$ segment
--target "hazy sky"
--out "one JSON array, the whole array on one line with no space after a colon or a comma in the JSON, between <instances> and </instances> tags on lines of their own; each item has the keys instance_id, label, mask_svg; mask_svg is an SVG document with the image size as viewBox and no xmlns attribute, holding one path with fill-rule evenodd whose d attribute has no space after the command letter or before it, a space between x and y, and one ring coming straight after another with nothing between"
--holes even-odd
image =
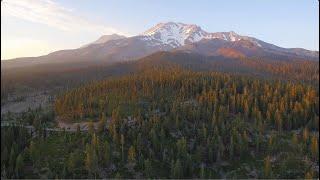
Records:
<instances>
[{"instance_id":1,"label":"hazy sky","mask_svg":"<svg viewBox=\"0 0 320 180\"><path fill-rule=\"evenodd\" d=\"M139 34L158 23L171 21L196 24L209 32L229 31L233 30L239 34L253 36L264 41L283 47L300 47L312 50L319 50L319 0L199 0L195 1L187 0L66 0L2 0L1 5L1 59L6 59L18 57L44 55L57 50L71 48L77 48L98 38L102 35L115 33L132 36Z\"/></svg>"}]
</instances>

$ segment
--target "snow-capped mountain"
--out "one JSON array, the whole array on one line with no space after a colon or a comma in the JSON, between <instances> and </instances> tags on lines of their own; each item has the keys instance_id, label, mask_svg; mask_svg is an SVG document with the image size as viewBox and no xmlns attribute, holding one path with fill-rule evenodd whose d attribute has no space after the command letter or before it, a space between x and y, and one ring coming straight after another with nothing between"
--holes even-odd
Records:
<instances>
[{"instance_id":1,"label":"snow-capped mountain","mask_svg":"<svg viewBox=\"0 0 320 180\"><path fill-rule=\"evenodd\" d=\"M261 46L255 39L246 36L242 36L232 31L228 32L223 32L209 33L201 29L199 26L191 24L176 23L172 22L166 23L160 23L145 32L140 35L146 40L153 40L157 42L157 44L165 44L169 45L174 48L197 42L203 39L221 39L227 41L238 41L242 39L249 40L255 43L256 45Z\"/></svg>"},{"instance_id":2,"label":"snow-capped mountain","mask_svg":"<svg viewBox=\"0 0 320 180\"><path fill-rule=\"evenodd\" d=\"M159 51L183 51L202 54L208 56L217 56L226 55L234 57L257 57L271 59L280 58L288 60L293 59L302 59L317 60L319 57L319 51L311 51L299 48L283 48L252 37L240 35L232 31L228 32L215 32L213 33L207 32L196 25L171 22L166 23L160 23L146 31L136 36L128 37L121 36L116 34L103 36L97 40L87 45L77 49L63 50L54 52L44 56L28 58L19 58L18 62L25 61L27 65L31 62L51 63L62 62L83 62L88 61L112 63L122 61L135 60Z\"/></svg>"}]
</instances>

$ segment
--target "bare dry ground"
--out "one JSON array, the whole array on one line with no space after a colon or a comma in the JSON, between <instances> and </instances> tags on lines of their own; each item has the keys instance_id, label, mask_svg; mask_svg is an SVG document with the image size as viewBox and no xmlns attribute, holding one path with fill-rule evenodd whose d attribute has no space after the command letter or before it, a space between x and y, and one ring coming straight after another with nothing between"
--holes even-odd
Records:
<instances>
[{"instance_id":1,"label":"bare dry ground","mask_svg":"<svg viewBox=\"0 0 320 180\"><path fill-rule=\"evenodd\" d=\"M1 102L1 116L10 111L10 112L15 113L20 113L25 111L29 109L34 109L40 107L38 106L44 107L48 107L51 103L50 98L51 100L51 97L49 93L45 91L41 91L43 92L37 92L25 94L13 95L9 97L4 101Z\"/></svg>"}]
</instances>

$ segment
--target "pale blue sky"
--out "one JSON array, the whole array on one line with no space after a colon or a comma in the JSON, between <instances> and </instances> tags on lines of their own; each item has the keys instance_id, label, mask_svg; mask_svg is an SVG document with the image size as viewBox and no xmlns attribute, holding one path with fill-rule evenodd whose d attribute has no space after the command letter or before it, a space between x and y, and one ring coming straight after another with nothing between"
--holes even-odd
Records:
<instances>
[{"instance_id":1,"label":"pale blue sky","mask_svg":"<svg viewBox=\"0 0 320 180\"><path fill-rule=\"evenodd\" d=\"M163 0L159 1L153 0L55 0L5 0L1 4L1 20L2 25L1 32L1 59L25 56L34 56L43 55L56 50L70 48L75 48L95 40L102 35L116 33L132 36L139 34L158 23L171 21L196 24L209 32L229 31L233 30L239 34L252 36L267 42L284 47L300 47L312 50L319 50L319 2L315 0L201 0L194 1L188 0Z\"/></svg>"}]
</instances>

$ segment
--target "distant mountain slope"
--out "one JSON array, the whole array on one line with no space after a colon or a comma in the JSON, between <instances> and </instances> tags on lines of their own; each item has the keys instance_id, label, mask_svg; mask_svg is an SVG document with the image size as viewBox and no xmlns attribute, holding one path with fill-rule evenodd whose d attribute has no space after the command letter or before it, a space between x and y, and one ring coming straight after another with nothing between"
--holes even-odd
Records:
<instances>
[{"instance_id":1,"label":"distant mountain slope","mask_svg":"<svg viewBox=\"0 0 320 180\"><path fill-rule=\"evenodd\" d=\"M314 61L304 60L284 60L280 61L278 60L255 58L256 57L249 58L237 57L244 55L239 52L228 49L221 49L220 47L218 55L208 56L192 52L174 51L176 52L158 52L143 58L130 64L130 66L140 70L157 67L158 68L172 66L177 66L194 71L202 71L221 72L251 75L258 76L265 78L273 78L308 82L317 84L319 79L319 63ZM219 53L229 53L228 57L225 55L219 55Z\"/></svg>"}]
</instances>

